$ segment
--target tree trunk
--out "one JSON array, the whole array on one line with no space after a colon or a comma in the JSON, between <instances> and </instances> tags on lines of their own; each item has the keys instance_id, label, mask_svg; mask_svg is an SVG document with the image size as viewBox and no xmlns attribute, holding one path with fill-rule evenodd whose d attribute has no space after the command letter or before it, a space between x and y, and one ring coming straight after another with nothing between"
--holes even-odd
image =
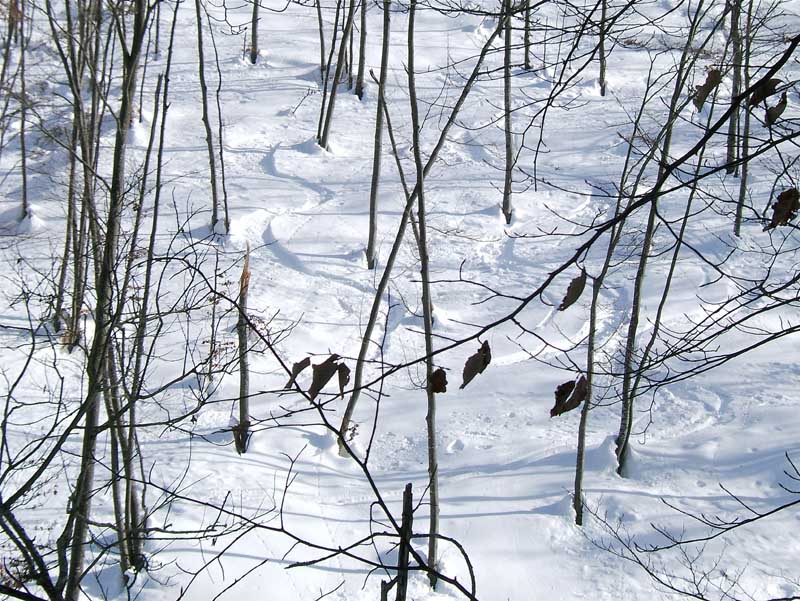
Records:
<instances>
[{"instance_id":1,"label":"tree trunk","mask_svg":"<svg viewBox=\"0 0 800 601\"><path fill-rule=\"evenodd\" d=\"M428 567L433 570L437 563L437 556L439 517L438 467L436 437L436 397L431 385L433 370L433 340L432 331L433 323L427 243L426 208L425 204L424 183L425 175L419 134L421 127L419 116L415 83L414 36L415 17L417 1L411 0L409 16L408 35L408 86L412 123L412 146L416 170L416 179L422 295L425 346L426 356L426 378L427 414L426 418L427 432L429 490L430 502L430 518L428 536ZM434 574L429 572L430 585L435 589L437 580Z\"/></svg>"},{"instance_id":2,"label":"tree trunk","mask_svg":"<svg viewBox=\"0 0 800 601\"><path fill-rule=\"evenodd\" d=\"M597 305L602 284L602 277L595 278L593 282L592 296L589 325L589 335L587 349L586 397L582 407L578 431L575 478L573 501L573 507L575 514L575 523L580 527L583 523L583 495L582 488L584 469L585 441L589 414L591 408L594 376L597 315Z\"/></svg>"},{"instance_id":3,"label":"tree trunk","mask_svg":"<svg viewBox=\"0 0 800 601\"><path fill-rule=\"evenodd\" d=\"M607 0L601 0L601 14L598 51L599 55L599 78L600 92L601 96L606 96L606 49L605 45L606 41L607 13Z\"/></svg>"},{"instance_id":4,"label":"tree trunk","mask_svg":"<svg viewBox=\"0 0 800 601\"><path fill-rule=\"evenodd\" d=\"M526 70L530 70L532 66L530 58L531 52L531 13L530 0L524 0L524 67Z\"/></svg>"},{"instance_id":5,"label":"tree trunk","mask_svg":"<svg viewBox=\"0 0 800 601\"><path fill-rule=\"evenodd\" d=\"M75 221L76 204L75 200L77 137L77 123L73 121L69 147L69 170L67 192L67 208L64 249L62 255L54 309L53 326L55 332L60 332L63 326L67 274L69 267L72 243L73 225Z\"/></svg>"},{"instance_id":6,"label":"tree trunk","mask_svg":"<svg viewBox=\"0 0 800 601\"><path fill-rule=\"evenodd\" d=\"M361 4L360 17L359 54L358 69L356 81L355 92L360 101L363 99L363 94L366 60L367 19L367 0L360 0Z\"/></svg>"},{"instance_id":7,"label":"tree trunk","mask_svg":"<svg viewBox=\"0 0 800 601\"><path fill-rule=\"evenodd\" d=\"M352 90L354 82L353 77L354 46L354 33L352 25L349 32L349 44L347 63L348 85L348 89ZM350 0L350 8L353 12L353 16L355 19L355 0Z\"/></svg>"},{"instance_id":8,"label":"tree trunk","mask_svg":"<svg viewBox=\"0 0 800 601\"><path fill-rule=\"evenodd\" d=\"M403 497L403 504L401 528L401 538L398 550L398 564L396 601L406 601L409 569L409 552L411 545L411 539L413 532L413 507L412 484L408 483L405 487Z\"/></svg>"},{"instance_id":9,"label":"tree trunk","mask_svg":"<svg viewBox=\"0 0 800 601\"><path fill-rule=\"evenodd\" d=\"M218 149L220 173L220 186L222 194L222 204L224 216L224 230L227 235L230 229L230 222L227 191L224 152L224 132L222 112L221 92L223 83L218 51L210 16L206 11L207 22L209 26L209 32L212 43L212 48L214 52L214 61L217 77L217 85L215 91L215 97L217 112L217 121L218 125L217 132Z\"/></svg>"},{"instance_id":10,"label":"tree trunk","mask_svg":"<svg viewBox=\"0 0 800 601\"><path fill-rule=\"evenodd\" d=\"M321 8L321 0L316 0L315 6L317 15L319 35L320 45L320 76L323 77L326 69L325 52L325 45L323 23Z\"/></svg>"},{"instance_id":11,"label":"tree trunk","mask_svg":"<svg viewBox=\"0 0 800 601\"><path fill-rule=\"evenodd\" d=\"M353 379L353 392L346 407L339 430L338 446L340 455L348 456L346 440L350 433L351 423L360 395L363 384L364 366L369 348L372 343L372 334L378 318L383 296L388 286L396 258L402 245L412 208L418 193L416 186L408 198L392 246L374 296L362 339ZM440 134L436 144L425 163L424 174L429 172L446 140L447 136L479 75L486 57L499 34L499 25L484 44L476 62Z\"/></svg>"},{"instance_id":12,"label":"tree trunk","mask_svg":"<svg viewBox=\"0 0 800 601\"><path fill-rule=\"evenodd\" d=\"M378 101L375 130L372 174L369 205L370 216L367 251L367 265L370 270L375 268L376 258L377 212L378 195L380 179L383 124L383 113L385 101L385 86L388 69L388 61L390 34L390 18L391 0L384 0L383 36Z\"/></svg>"},{"instance_id":13,"label":"tree trunk","mask_svg":"<svg viewBox=\"0 0 800 601\"><path fill-rule=\"evenodd\" d=\"M260 0L253 0L253 7L251 23L251 32L250 61L254 65L256 64L259 52L258 41L258 28L259 14Z\"/></svg>"},{"instance_id":14,"label":"tree trunk","mask_svg":"<svg viewBox=\"0 0 800 601\"><path fill-rule=\"evenodd\" d=\"M118 396L119 389L117 385L116 363L113 359L113 345L110 344L106 362L106 374L103 393L109 427L111 475L110 479L119 559L120 576L123 584L126 582L127 572L131 564L129 559L130 523L128 508L125 502L125 497L121 483L130 481L132 475L122 470L129 465L129 456Z\"/></svg>"},{"instance_id":15,"label":"tree trunk","mask_svg":"<svg viewBox=\"0 0 800 601\"><path fill-rule=\"evenodd\" d=\"M212 233L216 233L219 219L219 203L216 176L216 164L213 146L213 137L209 119L208 102L208 92L205 75L204 43L202 29L202 13L201 0L195 0L197 27L197 42L198 64L202 103L202 120L205 131L210 177L212 204L211 228Z\"/></svg>"},{"instance_id":16,"label":"tree trunk","mask_svg":"<svg viewBox=\"0 0 800 601\"><path fill-rule=\"evenodd\" d=\"M742 158L741 177L738 201L734 225L734 234L738 237L740 236L743 213L747 192L749 169L749 141L751 118L750 112L746 106L744 108L744 123L742 141ZM750 0L747 10L744 55L744 78L743 85L744 89L749 89L751 80L750 75L750 65L752 38L751 40L752 18L752 0Z\"/></svg>"},{"instance_id":17,"label":"tree trunk","mask_svg":"<svg viewBox=\"0 0 800 601\"><path fill-rule=\"evenodd\" d=\"M335 53L339 27L339 21L343 0L337 0L334 22L332 30L332 36L331 45L322 80L322 97L318 122L317 136L318 142L322 135L326 113L328 106L328 86L330 78L331 64Z\"/></svg>"},{"instance_id":18,"label":"tree trunk","mask_svg":"<svg viewBox=\"0 0 800 601\"><path fill-rule=\"evenodd\" d=\"M162 2L157 2L155 10L155 32L154 53L157 58L160 53L160 9Z\"/></svg>"},{"instance_id":19,"label":"tree trunk","mask_svg":"<svg viewBox=\"0 0 800 601\"><path fill-rule=\"evenodd\" d=\"M19 11L20 29L23 33L19 46L20 62L20 127L19 131L21 184L21 211L19 220L22 221L31 217L28 195L28 175L27 162L28 158L26 146L26 124L28 104L26 89L26 76L25 72L26 60L26 45L24 33L24 22L25 18L24 5L25 0L19 0Z\"/></svg>"},{"instance_id":20,"label":"tree trunk","mask_svg":"<svg viewBox=\"0 0 800 601\"><path fill-rule=\"evenodd\" d=\"M624 220L611 228L609 235L609 241L603 266L600 273L593 281L592 297L590 310L589 331L589 337L587 347L587 386L586 399L583 405L581 415L578 432L573 503L576 525L583 526L583 509L584 505L583 490L583 485L586 433L594 388L596 336L597 328L597 307L605 278L610 268L616 247L619 242L624 225ZM614 218L618 218L629 173L629 169L633 155L633 145L629 145L627 151L619 183ZM639 130L640 122L647 104L647 95L644 95L632 127L632 136ZM651 83L648 77L647 88Z\"/></svg>"},{"instance_id":21,"label":"tree trunk","mask_svg":"<svg viewBox=\"0 0 800 601\"><path fill-rule=\"evenodd\" d=\"M512 41L511 12L511 0L504 0L503 17L505 38L504 43L504 65L503 69L504 95L504 121L505 155L504 180L502 210L507 224L511 223L513 214L512 199L513 170L514 162L511 105L511 45Z\"/></svg>"},{"instance_id":22,"label":"tree trunk","mask_svg":"<svg viewBox=\"0 0 800 601\"><path fill-rule=\"evenodd\" d=\"M351 0L341 42L335 71L326 108L324 125L321 136L319 139L319 144L322 148L327 150L329 137L332 124L338 85L343 69L347 62L346 57L347 41L353 26L354 16L354 2Z\"/></svg>"},{"instance_id":23,"label":"tree trunk","mask_svg":"<svg viewBox=\"0 0 800 601\"><path fill-rule=\"evenodd\" d=\"M107 361L116 316L113 286L125 189L125 153L128 130L135 93L135 79L146 27L146 0L135 0L130 49L120 40L124 56L120 106L116 127L110 192L105 235L100 263L97 270L97 302L95 312L95 331L86 366L87 378L87 389L84 438L81 455L81 467L73 496L72 510L75 515L70 566L65 593L66 601L77 601L80 583L83 576L87 538L92 496L94 492L95 454L100 397L105 379Z\"/></svg>"},{"instance_id":24,"label":"tree trunk","mask_svg":"<svg viewBox=\"0 0 800 601\"><path fill-rule=\"evenodd\" d=\"M127 482L126 499L130 508L131 530L130 557L135 567L141 570L144 557L144 541L147 525L146 490L141 454L138 443L137 424L137 409L145 376L145 342L150 295L152 290L153 269L160 211L160 197L162 188L163 166L163 155L165 144L167 112L169 107L169 76L171 72L177 13L181 3L175 3L164 75L159 76L156 94L157 100L162 82L164 87L161 99L161 118L157 156L152 220L145 263L145 270L141 303L137 317L134 344L134 364L129 403L128 432L129 460L133 463L138 456L141 480L141 488L137 489L136 483L132 479ZM128 469L132 473L135 467L131 464Z\"/></svg>"},{"instance_id":25,"label":"tree trunk","mask_svg":"<svg viewBox=\"0 0 800 601\"><path fill-rule=\"evenodd\" d=\"M624 477L633 420L633 408L635 397L635 389L632 385L637 371L642 364L635 365L636 338L641 309L641 302L650 250L652 245L661 186L657 185L651 192L652 197L634 284L631 314L626 337L623 368L622 397L622 408L619 432L616 441L616 455L618 463L617 473ZM700 22L702 2L698 6L692 22L692 26L684 46L676 76L663 136L657 181L662 182L668 165L674 123L680 111L679 104L684 93L687 69L692 53L691 44Z\"/></svg>"},{"instance_id":26,"label":"tree trunk","mask_svg":"<svg viewBox=\"0 0 800 601\"><path fill-rule=\"evenodd\" d=\"M733 75L731 96L732 101L741 93L742 53L742 44L740 32L740 0L729 0L731 12L731 41L733 49ZM727 138L726 173L731 174L738 174L738 166L736 162L738 158L739 110L738 106L731 115L729 123Z\"/></svg>"},{"instance_id":27,"label":"tree trunk","mask_svg":"<svg viewBox=\"0 0 800 601\"><path fill-rule=\"evenodd\" d=\"M67 578L64 596L65 601L78 601L79 586L82 578L85 561L88 527L88 517L90 513L95 467L94 455L97 435L98 415L98 395L100 382L97 378L99 373L98 357L89 356L92 361L86 366L91 378L89 394L85 402L87 406L85 415L84 432L81 453L81 467L70 502L71 514L74 524L72 532L69 562L69 574ZM100 344L96 349L100 352Z\"/></svg>"},{"instance_id":28,"label":"tree trunk","mask_svg":"<svg viewBox=\"0 0 800 601\"><path fill-rule=\"evenodd\" d=\"M250 278L249 262L250 252L248 244L240 281L240 291L238 305L238 319L237 326L240 382L239 391L239 422L234 431L235 446L238 453L242 454L246 452L250 435L249 430L250 423L249 416L249 375L248 352L248 331L247 302Z\"/></svg>"}]
</instances>

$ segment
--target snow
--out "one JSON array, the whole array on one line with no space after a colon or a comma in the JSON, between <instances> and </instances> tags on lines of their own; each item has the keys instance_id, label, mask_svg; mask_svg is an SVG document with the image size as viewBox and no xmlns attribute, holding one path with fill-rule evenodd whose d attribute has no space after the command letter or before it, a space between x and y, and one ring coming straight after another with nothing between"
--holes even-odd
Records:
<instances>
[{"instance_id":1,"label":"snow","mask_svg":"<svg viewBox=\"0 0 800 601\"><path fill-rule=\"evenodd\" d=\"M262 51L255 67L241 58L241 37L229 36L214 22L223 80L221 100L230 227L211 227L208 163L200 116L194 22L189 5L180 9L170 96L158 254L191 257L223 296L215 310L202 278L177 264L159 267L158 296L165 305L185 291L195 304L189 317L170 316L162 326L145 388L162 392L141 405L141 440L154 533L146 545L147 573L129 573L132 597L144 601L225 598L287 600L326 598L353 601L379 598L380 581L391 577L375 563L396 563L398 550L385 539L354 546L349 557L335 552L390 528L381 503L399 520L404 484L413 483L415 533L426 533L429 516L425 393L418 251L408 231L380 313L365 382L381 376L380 362L404 366L363 395L353 420L359 426L351 447L362 460L369 449L369 480L355 460L340 457L335 438L322 419L337 427L349 395L340 398L334 381L325 390L321 415L300 396L282 390L288 377L283 367L310 355L315 365L334 352L353 369L368 314L406 200L384 135L377 271L366 270L365 254L377 89L371 81L361 102L342 85L328 149L316 145L320 90L315 10L291 3L284 12L267 12L261 20ZM568 311L555 310L579 269L573 263L516 316L527 332L508 321L434 359L448 373L448 392L437 396L441 533L462 545L474 570L479 600L534 599L647 600L671 596L635 565L614 555L610 527L644 545L664 543L653 524L685 537L703 536L709 530L677 510L728 519L753 515L726 491L759 512L793 499L785 454L799 461L797 341L790 335L689 379L648 391L637 403L630 464L625 479L616 474L615 437L619 427L618 381L611 374L599 375L600 404L589 415L585 470L586 524L575 526L572 499L579 411L550 419L554 389L585 366L591 285ZM610 54L608 95L601 97L594 63L550 107L536 171L547 185L522 182L522 170L532 174L540 122L521 133L540 105L559 74L514 72L516 143L521 151L512 225L506 225L500 209L502 183L502 80L498 71L478 82L426 183L436 348L464 339L515 309L589 238L585 226L611 216L634 113L645 90L651 54L638 45L619 46ZM14 398L64 403L74 410L86 391L83 351L68 353L19 301L23 281L33 289L41 274L56 274L64 241L66 163L56 148L38 155L30 169L33 210L19 220L20 172L11 146L3 151L0 230L6 269L1 327L3 375L8 386L24 370ZM747 224L741 240L730 236L730 204L707 210L686 234L692 249L682 251L663 322L674 332L687 327L746 283L719 276L712 262L727 259L731 273L742 278L765 268L750 252L772 244L759 222ZM448 16L422 10L417 25L423 153L430 153L478 50L496 25L475 15ZM755 598L797 595L798 512L788 510L709 543L699 564L709 569L721 554L721 568ZM231 428L238 421L235 316L225 298L236 299L242 256L251 248L249 308L275 342L274 355L253 337L250 415L255 423L248 452L236 455ZM628 323L638 248L646 215L637 214L600 300L598 340L605 367L618 369ZM393 14L388 98L405 178L415 181L405 75L407 17ZM77 459L65 457L44 497L21 512L39 542L59 532ZM127 599L112 550L90 571L83 588L89 598ZM128 163L141 162L152 122L155 79L167 60L153 56L144 86L143 123L133 126ZM672 251L653 260L646 284L639 341L649 338ZM207 358L213 310L224 320L217 331L218 364L230 363L228 373L211 382L197 375L172 382L185 366ZM466 587L471 575L459 547L442 540L437 568ZM708 109L697 115L689 103L674 137L673 158L692 147ZM431 590L423 573L412 572L408 598L417 601L464 598L452 585ZM460 391L462 365L485 339L492 345L492 364ZM672 87L667 84L644 115L640 137L658 131ZM11 423L8 444L18 449L46 424L31 417ZM370 3L368 66L379 69L381 13ZM773 173L754 173L751 202L759 212L767 209ZM608 242L605 235L578 262L596 277ZM797 322L794 305L757 321L765 329ZM105 487L94 499L97 522L112 522L111 494ZM669 219L683 214L686 190L669 195L662 209ZM739 180L710 177L707 188L736 194ZM726 350L749 344L748 333L734 332L722 339ZM665 570L683 575L685 556L665 554ZM679 54L653 54L656 74ZM663 251L673 240L662 223L655 246ZM41 78L56 61L50 52L36 67ZM210 92L216 84L212 52L206 52ZM706 154L710 165L725 154L719 141ZM776 274L794 273L792 258L775 265ZM245 23L251 9L244 5L228 15ZM658 13L678 5L666 0L645 10ZM683 7L670 16L672 25L687 23ZM413 548L426 558L427 541L417 537ZM104 542L114 541L112 529L94 529ZM38 332L31 366L29 325ZM297 379L303 390L311 384L310 368ZM327 34L332 26L333 7L325 6ZM724 32L717 33L713 49L722 52ZM77 452L81 438L76 432L67 448ZM162 34L172 11L162 10ZM796 77L795 65L786 68L784 79ZM3 497L18 483L3 482ZM702 197L696 210L717 201ZM542 10L555 23L555 7ZM198 541L182 532L204 532ZM103 140L112 149L113 130Z\"/></svg>"}]
</instances>

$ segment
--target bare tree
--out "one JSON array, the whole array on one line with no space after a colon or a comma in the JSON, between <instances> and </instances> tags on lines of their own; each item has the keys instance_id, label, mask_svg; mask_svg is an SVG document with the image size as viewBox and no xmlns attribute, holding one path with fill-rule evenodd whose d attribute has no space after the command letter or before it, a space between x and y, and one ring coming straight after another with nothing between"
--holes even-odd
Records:
<instances>
[{"instance_id":1,"label":"bare tree","mask_svg":"<svg viewBox=\"0 0 800 601\"><path fill-rule=\"evenodd\" d=\"M212 211L211 218L211 230L215 232L223 225L220 221L219 210L220 206L217 182L217 173L213 138L208 107L208 87L206 82L203 31L203 8L200 0L195 0L195 11L197 30L198 73L200 82L202 115L201 119L204 127L208 158L210 178ZM254 0L255 6L258 0Z\"/></svg>"},{"instance_id":2,"label":"bare tree","mask_svg":"<svg viewBox=\"0 0 800 601\"><path fill-rule=\"evenodd\" d=\"M505 158L504 171L504 180L502 210L507 224L511 223L513 214L512 199L512 194L514 159L512 123L511 90L511 79L512 9L511 0L504 0L501 20L504 25L504 43L503 80L504 99L503 103L504 119Z\"/></svg>"},{"instance_id":3,"label":"bare tree","mask_svg":"<svg viewBox=\"0 0 800 601\"><path fill-rule=\"evenodd\" d=\"M377 286L364 332L356 364L353 382L353 390L345 410L340 428L339 445L340 453L346 453L346 438L352 435L351 423L364 383L364 366L370 347L373 343L372 336L378 317L383 298L389 282L395 262L404 238L411 212L419 190L415 187L407 197L404 211L382 274ZM434 164L439 153L444 145L448 135L481 72L484 62L500 32L500 23L486 41L477 58L474 66L449 114L435 145L431 151L423 169L423 175L427 175Z\"/></svg>"},{"instance_id":4,"label":"bare tree","mask_svg":"<svg viewBox=\"0 0 800 601\"><path fill-rule=\"evenodd\" d=\"M257 61L259 53L258 38L258 34L259 12L260 4L259 0L253 0L253 5L250 30L250 34L251 42L249 56L251 64L255 65Z\"/></svg>"},{"instance_id":5,"label":"bare tree","mask_svg":"<svg viewBox=\"0 0 800 601\"><path fill-rule=\"evenodd\" d=\"M351 0L346 19L344 23L342 36L335 70L326 104L323 96L323 104L325 117L324 122L318 142L322 148L327 149L332 123L338 86L343 70L347 63L346 51L348 38L352 31L355 14L355 9L354 0ZM335 44L335 39L330 47L332 52Z\"/></svg>"},{"instance_id":6,"label":"bare tree","mask_svg":"<svg viewBox=\"0 0 800 601\"><path fill-rule=\"evenodd\" d=\"M623 476L628 453L628 446L633 424L633 409L635 394L633 386L636 376L635 356L643 289L655 229L660 185L653 188L654 196L649 206L647 221L642 238L641 247L633 288L630 319L625 340L622 383L621 387L622 409L619 432L616 441L616 452L618 463L618 473ZM700 2L691 16L691 20L686 42L674 78L674 84L665 125L662 131L657 181L661 182L665 180L669 170L671 146L675 121L680 112L680 106L686 83L689 74L688 69L693 63L692 44L707 9L705 2Z\"/></svg>"},{"instance_id":7,"label":"bare tree","mask_svg":"<svg viewBox=\"0 0 800 601\"><path fill-rule=\"evenodd\" d=\"M415 50L414 29L417 0L411 0L408 27L408 85L412 122L412 147L416 172L416 184L419 236L419 247L423 313L425 348L425 375L427 402L427 414L426 418L430 509L430 517L428 535L428 565L435 568L438 560L439 507L438 466L436 438L436 395L433 389L433 323L429 260L427 241L427 228L424 185L425 174L419 135L421 125L419 115L415 78ZM432 571L429 575L431 585L434 589L437 581L435 575ZM511 26L507 21L507 31Z\"/></svg>"},{"instance_id":8,"label":"bare tree","mask_svg":"<svg viewBox=\"0 0 800 601\"><path fill-rule=\"evenodd\" d=\"M248 330L247 300L251 273L249 268L250 250L248 245L240 279L239 290L237 331L239 347L239 417L238 424L234 430L236 449L239 454L246 453L250 433L249 386Z\"/></svg>"},{"instance_id":9,"label":"bare tree","mask_svg":"<svg viewBox=\"0 0 800 601\"><path fill-rule=\"evenodd\" d=\"M363 93L365 73L366 63L367 24L367 12L368 0L360 0L360 20L359 43L359 55L357 73L355 88L355 94L360 100L363 99Z\"/></svg>"},{"instance_id":10,"label":"bare tree","mask_svg":"<svg viewBox=\"0 0 800 601\"><path fill-rule=\"evenodd\" d=\"M732 48L732 89L731 93L732 103L736 104L735 98L740 94L742 75L742 43L740 27L741 0L730 0L728 4L730 15L730 36ZM727 142L726 171L729 175L738 172L738 162L739 154L738 150L739 128L740 122L738 104L736 109L732 112L728 127Z\"/></svg>"},{"instance_id":11,"label":"bare tree","mask_svg":"<svg viewBox=\"0 0 800 601\"><path fill-rule=\"evenodd\" d=\"M325 42L323 24L321 5L321 0L316 0L315 2L318 24L320 56L320 76L323 78L326 70L325 49Z\"/></svg>"},{"instance_id":12,"label":"bare tree","mask_svg":"<svg viewBox=\"0 0 800 601\"><path fill-rule=\"evenodd\" d=\"M385 90L388 71L388 64L390 33L390 18L391 0L384 0L383 34L380 75L378 85L379 86L375 128L372 171L369 204L369 210L370 218L368 234L368 242L366 251L367 265L369 269L374 269L376 262L376 246L378 207L378 195L380 182L383 124L383 116L385 104Z\"/></svg>"}]
</instances>

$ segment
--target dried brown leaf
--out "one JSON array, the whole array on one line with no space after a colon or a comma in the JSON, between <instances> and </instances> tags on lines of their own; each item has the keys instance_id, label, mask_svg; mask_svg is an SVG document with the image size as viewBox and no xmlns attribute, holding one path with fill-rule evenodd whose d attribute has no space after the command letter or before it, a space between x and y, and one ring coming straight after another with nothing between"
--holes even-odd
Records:
<instances>
[{"instance_id":1,"label":"dried brown leaf","mask_svg":"<svg viewBox=\"0 0 800 601\"><path fill-rule=\"evenodd\" d=\"M786 225L791 220L795 218L800 207L800 193L795 187L782 191L778 196L776 201L771 207L773 212L770 223L764 227L765 231L776 227L780 225Z\"/></svg>"},{"instance_id":2,"label":"dried brown leaf","mask_svg":"<svg viewBox=\"0 0 800 601\"><path fill-rule=\"evenodd\" d=\"M478 351L467 359L464 366L462 376L463 382L459 389L462 389L477 375L484 371L491 361L491 352L488 341L484 341Z\"/></svg>"},{"instance_id":3,"label":"dried brown leaf","mask_svg":"<svg viewBox=\"0 0 800 601\"><path fill-rule=\"evenodd\" d=\"M307 357L302 360L293 364L290 378L284 388L289 389L293 386L297 378L303 370L307 368L311 363L310 357Z\"/></svg>"},{"instance_id":4,"label":"dried brown leaf","mask_svg":"<svg viewBox=\"0 0 800 601\"><path fill-rule=\"evenodd\" d=\"M582 375L576 382L572 381L566 382L558 386L555 392L556 403L550 412L550 418L561 415L578 407L585 401L588 391L588 383L586 377Z\"/></svg>"},{"instance_id":5,"label":"dried brown leaf","mask_svg":"<svg viewBox=\"0 0 800 601\"><path fill-rule=\"evenodd\" d=\"M557 406L564 403L569 397L575 387L575 380L571 380L558 385L554 394L556 403L556 407Z\"/></svg>"},{"instance_id":6,"label":"dried brown leaf","mask_svg":"<svg viewBox=\"0 0 800 601\"><path fill-rule=\"evenodd\" d=\"M756 106L765 100L770 96L776 93L777 86L783 82L779 79L772 78L758 86L753 92L748 103L749 106Z\"/></svg>"},{"instance_id":7,"label":"dried brown leaf","mask_svg":"<svg viewBox=\"0 0 800 601\"><path fill-rule=\"evenodd\" d=\"M338 354L333 354L323 362L312 366L313 373L311 386L308 391L309 396L313 401L319 393L338 371L338 364L336 363L339 359Z\"/></svg>"},{"instance_id":8,"label":"dried brown leaf","mask_svg":"<svg viewBox=\"0 0 800 601\"><path fill-rule=\"evenodd\" d=\"M433 393L446 393L448 383L446 373L443 368L438 368L432 373L429 385L430 389Z\"/></svg>"},{"instance_id":9,"label":"dried brown leaf","mask_svg":"<svg viewBox=\"0 0 800 601\"><path fill-rule=\"evenodd\" d=\"M572 280L565 296L558 308L559 311L564 311L577 301L580 297L585 287L587 276L585 270L582 270L580 275Z\"/></svg>"},{"instance_id":10,"label":"dried brown leaf","mask_svg":"<svg viewBox=\"0 0 800 601\"><path fill-rule=\"evenodd\" d=\"M774 106L766 108L765 118L765 122L768 127L774 125L786 109L788 102L786 92L783 92L780 101Z\"/></svg>"},{"instance_id":11,"label":"dried brown leaf","mask_svg":"<svg viewBox=\"0 0 800 601\"><path fill-rule=\"evenodd\" d=\"M344 363L338 364L338 381L340 392L340 397L343 398L345 388L350 380L350 376L351 370Z\"/></svg>"},{"instance_id":12,"label":"dried brown leaf","mask_svg":"<svg viewBox=\"0 0 800 601\"><path fill-rule=\"evenodd\" d=\"M698 112L701 111L706 100L710 94L719 84L722 80L722 75L720 70L716 69L712 69L708 71L706 78L705 83L697 87L694 95L693 102Z\"/></svg>"}]
</instances>

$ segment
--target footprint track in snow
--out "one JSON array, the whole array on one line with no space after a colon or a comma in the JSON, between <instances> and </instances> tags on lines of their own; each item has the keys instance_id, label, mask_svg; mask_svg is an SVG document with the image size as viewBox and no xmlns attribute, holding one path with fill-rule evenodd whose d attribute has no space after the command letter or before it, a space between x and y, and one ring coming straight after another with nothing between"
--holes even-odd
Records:
<instances>
[{"instance_id":1,"label":"footprint track in snow","mask_svg":"<svg viewBox=\"0 0 800 601\"><path fill-rule=\"evenodd\" d=\"M303 177L281 172L278 168L276 155L283 145L279 142L268 150L261 162L262 169L268 175L275 178L290 181L310 192L318 198L318 202L314 204L306 204L299 208L299 210L307 210L321 206L331 201L336 195L330 188L314 183ZM302 150L312 142L305 142L288 148L296 151L302 154L311 155L309 150Z\"/></svg>"}]
</instances>

